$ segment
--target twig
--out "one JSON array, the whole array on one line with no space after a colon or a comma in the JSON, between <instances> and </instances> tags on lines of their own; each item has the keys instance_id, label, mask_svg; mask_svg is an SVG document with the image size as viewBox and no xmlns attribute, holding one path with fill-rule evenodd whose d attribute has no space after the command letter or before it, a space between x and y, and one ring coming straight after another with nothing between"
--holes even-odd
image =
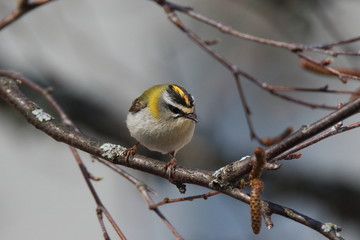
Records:
<instances>
[{"instance_id":1,"label":"twig","mask_svg":"<svg viewBox=\"0 0 360 240\"><path fill-rule=\"evenodd\" d=\"M293 128L291 127L287 127L280 135L273 137L266 137L261 139L261 144L265 146L270 146L277 143L281 141L288 136L293 132Z\"/></svg>"},{"instance_id":2,"label":"twig","mask_svg":"<svg viewBox=\"0 0 360 240\"><path fill-rule=\"evenodd\" d=\"M260 142L262 141L260 137L256 135L255 129L252 122L251 118L251 114L252 114L249 106L247 102L246 97L243 90L240 77L239 76L236 72L232 72L236 83L237 88L241 101L245 114L246 119L250 133L250 135L251 139L255 138L256 140Z\"/></svg>"},{"instance_id":3,"label":"twig","mask_svg":"<svg viewBox=\"0 0 360 240\"><path fill-rule=\"evenodd\" d=\"M323 64L321 64L322 62L317 63L319 64L314 64L314 63L304 59L299 62L299 65L306 69L310 71L324 75L330 75L335 76L337 75L333 73L325 68ZM333 66L332 68L340 73L360 77L360 70L355 68L347 68L343 67Z\"/></svg>"},{"instance_id":4,"label":"twig","mask_svg":"<svg viewBox=\"0 0 360 240\"><path fill-rule=\"evenodd\" d=\"M153 210L160 218L175 237L176 239L180 240L184 239L182 237L172 225L161 212L157 207L153 208L152 206L155 204L154 202L150 196L144 185L140 184L136 186L149 206L149 209Z\"/></svg>"},{"instance_id":5,"label":"twig","mask_svg":"<svg viewBox=\"0 0 360 240\"><path fill-rule=\"evenodd\" d=\"M322 105L318 104L311 103L306 101L294 98L280 93L276 92L277 88L281 88L278 86L273 86L266 83L262 82L256 78L249 74L232 65L230 65L237 69L236 70L235 74L236 73L241 75L255 84L259 87L263 89L268 91L271 94L289 101L302 105L313 108L331 109L332 110L337 108L334 106L330 106L323 104ZM282 87L283 91L285 87ZM302 90L306 90L304 87ZM309 89L306 91L310 91Z\"/></svg>"},{"instance_id":6,"label":"twig","mask_svg":"<svg viewBox=\"0 0 360 240\"><path fill-rule=\"evenodd\" d=\"M262 86L270 91L291 91L310 92L317 92L335 94L348 94L350 95L359 94L359 92L355 91L337 90L329 89L329 86L327 85L317 88L305 88L295 87L285 86L267 85Z\"/></svg>"},{"instance_id":7,"label":"twig","mask_svg":"<svg viewBox=\"0 0 360 240\"><path fill-rule=\"evenodd\" d=\"M287 155L282 159L285 160L291 160L298 159L302 157L302 153L292 153Z\"/></svg>"},{"instance_id":8,"label":"twig","mask_svg":"<svg viewBox=\"0 0 360 240\"><path fill-rule=\"evenodd\" d=\"M334 46L346 44L355 42L360 41L360 37L356 37L345 40L335 42L321 45L312 45L312 46L300 44L296 44L278 41L273 40L259 37L248 34L243 33L236 30L217 21L208 18L194 11L190 8L183 7L178 5L174 7L175 4L171 3L173 7L171 9L175 11L178 11L192 18L204 23L217 29L222 32L236 37L250 41L277 47L283 48L293 52L302 51L311 51L318 52L324 54L333 56L342 55L360 56L360 51L339 51L331 50ZM169 1L153 0L158 3L162 1L162 6L170 3Z\"/></svg>"},{"instance_id":9,"label":"twig","mask_svg":"<svg viewBox=\"0 0 360 240\"><path fill-rule=\"evenodd\" d=\"M177 198L173 199L165 198L161 201L155 204L150 206L150 208L155 208L166 204L178 202L187 201L192 201L196 199L205 199L205 200L209 198L210 197L214 196L218 194L220 194L220 192L214 191L216 192L211 192L199 195L189 196L190 197Z\"/></svg>"},{"instance_id":10,"label":"twig","mask_svg":"<svg viewBox=\"0 0 360 240\"><path fill-rule=\"evenodd\" d=\"M286 159L287 156L292 154L298 151L316 143L322 140L335 135L351 130L355 128L359 128L360 126L360 122L353 123L345 126L341 125L344 123L340 122L339 122L332 127L318 134L311 138L304 141L304 142L300 143L286 151L271 160L274 162L284 159Z\"/></svg>"},{"instance_id":11,"label":"twig","mask_svg":"<svg viewBox=\"0 0 360 240\"><path fill-rule=\"evenodd\" d=\"M240 80L239 75L243 76L247 79L253 82L258 86L266 90L270 93L276 96L292 102L313 108L320 108L324 109L333 110L337 107L323 104L318 104L312 103L299 99L294 98L277 92L269 85L260 81L249 74L243 71L223 57L218 53L212 49L196 34L186 27L173 10L181 9L181 7L174 7L174 3L169 6L165 4L170 3L166 1L155 1L163 7L168 16L168 19L182 31L191 39L196 43L208 53L217 60L231 72L234 78L241 100L245 114L250 133L251 138L255 138L257 140L261 143L263 143L263 139L259 137L256 133L252 123L251 116L251 111L245 97L244 93L242 89Z\"/></svg>"},{"instance_id":12,"label":"twig","mask_svg":"<svg viewBox=\"0 0 360 240\"><path fill-rule=\"evenodd\" d=\"M93 155L91 156L96 159L98 161L111 169L129 181L133 184L137 186L137 185L141 185L146 188L147 191L152 194L157 194L157 192L135 177L131 175L122 169L112 163L101 158Z\"/></svg>"},{"instance_id":13,"label":"twig","mask_svg":"<svg viewBox=\"0 0 360 240\"><path fill-rule=\"evenodd\" d=\"M196 43L208 53L217 60L232 73L240 96L242 105L244 110L251 138L254 138L260 142L261 142L261 138L257 135L253 126L251 118L251 111L246 99L244 92L243 92L239 76L241 75L255 82L257 85L261 86L262 84L257 80L248 74L241 70L235 65L230 63L230 62L208 46L205 41L204 41L196 34L186 27L168 5L163 5L164 9L168 16L169 20L185 33L187 34L189 38L193 40ZM271 93L274 91L270 91Z\"/></svg>"},{"instance_id":14,"label":"twig","mask_svg":"<svg viewBox=\"0 0 360 240\"><path fill-rule=\"evenodd\" d=\"M247 103L246 98L242 89L242 88L239 76L242 71L236 66L232 64L227 60L215 51L209 47L207 43L201 39L198 35L193 32L184 25L173 11L174 8L173 5L165 5L169 3L165 1L157 1L157 3L164 7L164 9L168 16L168 19L182 31L187 34L189 38L190 38L202 48L218 61L231 72L234 78L240 97L242 101L241 101L245 114L250 133L251 138L260 139L257 135L253 126L250 115L251 115L251 111Z\"/></svg>"},{"instance_id":15,"label":"twig","mask_svg":"<svg viewBox=\"0 0 360 240\"><path fill-rule=\"evenodd\" d=\"M262 210L266 215L265 220L266 218L266 226L271 229L272 223L269 219L272 214L277 214L287 218L289 218L299 223L309 227L318 232L327 238L331 240L344 240L336 230L330 229L326 228L327 223L323 223L307 216L295 210L290 208L284 207L275 203L270 202L266 201L262 201ZM223 193L230 195L239 200L248 204L250 203L250 196L239 189L229 189L223 190ZM326 229L327 231L323 230Z\"/></svg>"},{"instance_id":16,"label":"twig","mask_svg":"<svg viewBox=\"0 0 360 240\"><path fill-rule=\"evenodd\" d=\"M332 106L324 104L317 104L302 100L294 98L284 94L281 94L277 92L273 91L272 94L281 98L289 101L295 103L309 107L314 109L318 108L320 109L335 110L336 108L336 106Z\"/></svg>"},{"instance_id":17,"label":"twig","mask_svg":"<svg viewBox=\"0 0 360 240\"><path fill-rule=\"evenodd\" d=\"M272 146L265 150L267 161L271 163L277 161L277 157L281 156L281 159L295 151L288 152L288 150L296 146L305 142L320 133L352 115L358 113L360 109L360 98L359 98L345 105L341 108L324 117L316 122L309 125L306 125L297 131L280 142ZM221 178L221 182L229 183L236 183L237 180L244 177L244 173L246 174L250 172L251 168L250 166L252 161L254 161L254 156L245 159L237 161L227 165L220 170L218 174ZM296 151L298 150L296 147ZM326 136L329 137L330 135Z\"/></svg>"},{"instance_id":18,"label":"twig","mask_svg":"<svg viewBox=\"0 0 360 240\"><path fill-rule=\"evenodd\" d=\"M183 239L181 236L175 228L160 211L154 203L152 199L149 194L149 193L154 194L156 194L156 192L150 188L144 183L117 166L96 156L92 156L100 162L116 172L135 185L148 205L150 209L154 211L160 218L164 223L166 227L170 230L177 240L178 239Z\"/></svg>"},{"instance_id":19,"label":"twig","mask_svg":"<svg viewBox=\"0 0 360 240\"><path fill-rule=\"evenodd\" d=\"M338 70L334 68L324 65L320 62L318 62L311 58L299 52L297 54L300 58L304 59L309 62L331 73L332 74L337 76L341 82L346 83L347 83L347 79L360 80L360 77L355 75L351 75L346 73L341 72Z\"/></svg>"},{"instance_id":20,"label":"twig","mask_svg":"<svg viewBox=\"0 0 360 240\"><path fill-rule=\"evenodd\" d=\"M110 238L107 232L103 219L103 210L99 205L96 210L97 216L102 230L103 234L105 240L110 240Z\"/></svg>"},{"instance_id":21,"label":"twig","mask_svg":"<svg viewBox=\"0 0 360 240\"><path fill-rule=\"evenodd\" d=\"M352 43L359 41L360 41L360 36L356 36L358 37L355 37L348 39L338 41L331 43L324 44L316 46L316 48L323 49L330 49L334 47L335 46L347 44Z\"/></svg>"},{"instance_id":22,"label":"twig","mask_svg":"<svg viewBox=\"0 0 360 240\"><path fill-rule=\"evenodd\" d=\"M279 143L271 147L266 150L266 154L268 161L273 162L272 159L291 148L307 140L338 123L352 115L358 113L360 109L360 97L352 102L348 103L341 108L335 111L314 123L309 125L310 126L305 126Z\"/></svg>"},{"instance_id":23,"label":"twig","mask_svg":"<svg viewBox=\"0 0 360 240\"><path fill-rule=\"evenodd\" d=\"M38 7L54 1L55 0L38 0L30 2L27 0L22 0L18 1L18 7L14 10L7 16L4 18L0 20L0 30L4 28L17 20L25 14L34 9Z\"/></svg>"},{"instance_id":24,"label":"twig","mask_svg":"<svg viewBox=\"0 0 360 240\"><path fill-rule=\"evenodd\" d=\"M91 193L92 194L97 205L97 215L101 226L104 233L104 237L108 236L107 232L104 226L103 219L98 217L101 212L104 213L108 220L111 224L118 235L122 240L126 240L126 238L114 220L101 201L97 193L90 180L89 172L87 170L80 157L80 156L75 148L71 146L69 146L72 153L81 171L85 181Z\"/></svg>"}]
</instances>

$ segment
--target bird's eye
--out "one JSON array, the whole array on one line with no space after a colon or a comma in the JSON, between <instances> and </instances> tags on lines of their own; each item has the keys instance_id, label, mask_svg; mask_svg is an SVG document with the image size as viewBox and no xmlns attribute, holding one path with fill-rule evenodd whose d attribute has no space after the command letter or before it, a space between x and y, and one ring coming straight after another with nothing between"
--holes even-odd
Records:
<instances>
[{"instance_id":1,"label":"bird's eye","mask_svg":"<svg viewBox=\"0 0 360 240\"><path fill-rule=\"evenodd\" d=\"M168 106L171 112L173 112L175 114L181 114L182 112L180 109L169 104L168 105Z\"/></svg>"}]
</instances>

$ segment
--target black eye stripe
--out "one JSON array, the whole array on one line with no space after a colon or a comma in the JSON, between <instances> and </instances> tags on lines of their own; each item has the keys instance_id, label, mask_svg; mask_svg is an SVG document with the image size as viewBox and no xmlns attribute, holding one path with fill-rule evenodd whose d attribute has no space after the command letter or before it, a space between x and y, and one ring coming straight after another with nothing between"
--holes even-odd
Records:
<instances>
[{"instance_id":1,"label":"black eye stripe","mask_svg":"<svg viewBox=\"0 0 360 240\"><path fill-rule=\"evenodd\" d=\"M178 108L169 104L167 104L167 105L171 112L173 112L175 114L183 114L183 111L182 111Z\"/></svg>"}]
</instances>

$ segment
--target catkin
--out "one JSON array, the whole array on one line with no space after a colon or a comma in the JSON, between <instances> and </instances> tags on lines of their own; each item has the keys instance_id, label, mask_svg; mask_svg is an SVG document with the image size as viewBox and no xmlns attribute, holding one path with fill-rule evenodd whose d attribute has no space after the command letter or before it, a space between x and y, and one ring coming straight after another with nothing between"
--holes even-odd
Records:
<instances>
[{"instance_id":1,"label":"catkin","mask_svg":"<svg viewBox=\"0 0 360 240\"><path fill-rule=\"evenodd\" d=\"M252 179L250 182L251 187L250 202L251 215L252 227L254 234L258 234L260 232L261 226L261 194L263 190L264 186L262 180L258 179Z\"/></svg>"}]
</instances>

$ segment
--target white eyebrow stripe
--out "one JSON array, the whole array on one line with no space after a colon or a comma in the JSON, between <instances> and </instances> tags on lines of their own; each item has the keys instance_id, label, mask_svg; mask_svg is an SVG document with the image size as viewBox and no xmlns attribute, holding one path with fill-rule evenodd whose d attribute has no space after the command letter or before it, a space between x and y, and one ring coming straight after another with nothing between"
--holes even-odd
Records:
<instances>
[{"instance_id":1,"label":"white eyebrow stripe","mask_svg":"<svg viewBox=\"0 0 360 240\"><path fill-rule=\"evenodd\" d=\"M162 95L163 95L163 100L164 98L165 103L172 105L173 105L174 102L171 98L167 91L164 91Z\"/></svg>"}]
</instances>

